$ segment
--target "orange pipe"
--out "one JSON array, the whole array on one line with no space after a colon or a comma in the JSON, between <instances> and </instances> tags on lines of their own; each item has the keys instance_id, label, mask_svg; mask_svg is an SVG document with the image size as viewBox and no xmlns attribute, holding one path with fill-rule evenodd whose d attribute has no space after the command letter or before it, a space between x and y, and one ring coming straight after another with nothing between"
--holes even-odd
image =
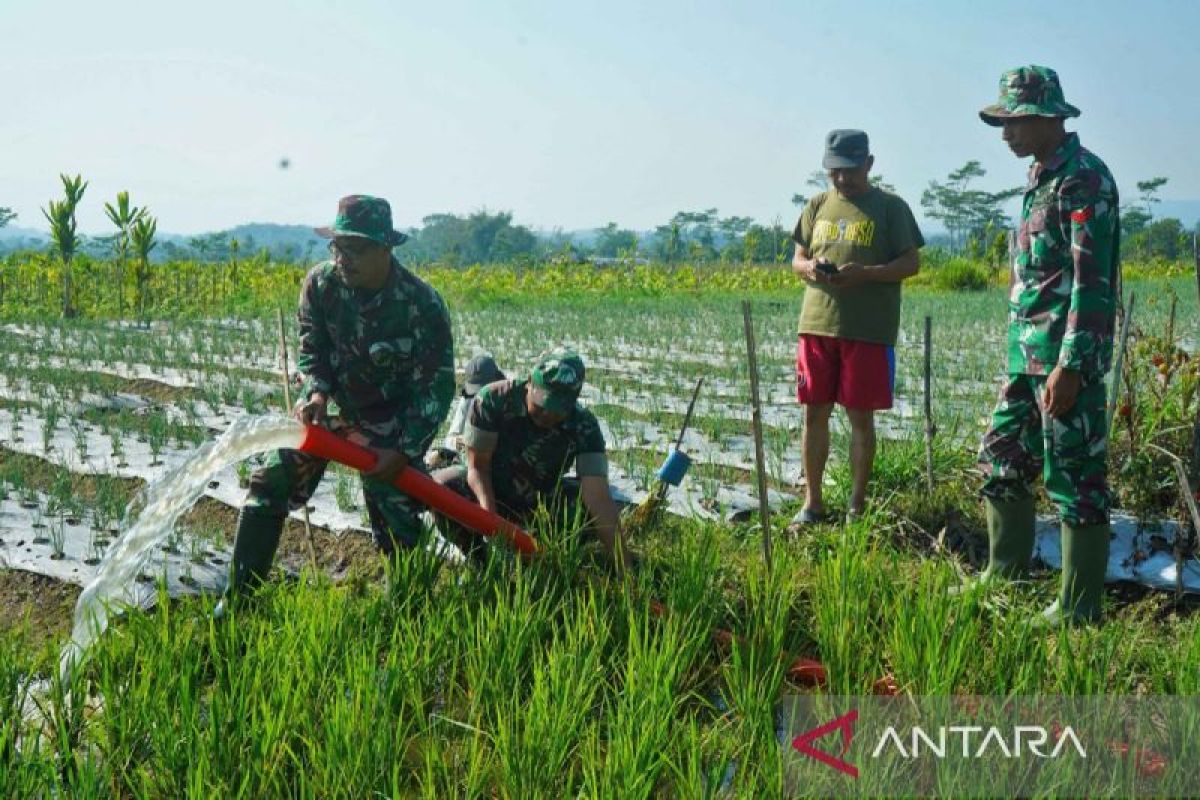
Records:
<instances>
[{"instance_id":1,"label":"orange pipe","mask_svg":"<svg viewBox=\"0 0 1200 800\"><path fill-rule=\"evenodd\" d=\"M398 474L391 485L421 501L462 525L486 536L498 535L508 540L523 554L534 554L538 549L536 541L520 527L438 483L409 465ZM321 427L307 425L299 450L324 459L336 461L360 471L370 471L378 460L371 450L353 443Z\"/></svg>"}]
</instances>

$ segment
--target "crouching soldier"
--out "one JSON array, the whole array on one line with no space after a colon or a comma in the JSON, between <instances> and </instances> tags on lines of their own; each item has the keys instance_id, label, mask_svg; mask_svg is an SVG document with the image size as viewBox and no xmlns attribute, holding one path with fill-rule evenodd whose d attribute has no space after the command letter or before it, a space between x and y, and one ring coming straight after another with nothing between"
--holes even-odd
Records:
<instances>
[{"instance_id":1,"label":"crouching soldier","mask_svg":"<svg viewBox=\"0 0 1200 800\"><path fill-rule=\"evenodd\" d=\"M584 382L584 365L579 355L561 347L542 356L526 377L496 382L482 388L472 404L463 437L466 447L466 465L447 468L434 473L432 478L515 523L526 525L540 506L549 510L556 525L571 525L582 503L589 532L594 534L617 567L623 569L632 563L620 530L618 508L610 493L605 442L595 415L577 402ZM477 562L486 553L483 538L438 515L434 515L441 533ZM564 477L574 463L577 480Z\"/></svg>"}]
</instances>

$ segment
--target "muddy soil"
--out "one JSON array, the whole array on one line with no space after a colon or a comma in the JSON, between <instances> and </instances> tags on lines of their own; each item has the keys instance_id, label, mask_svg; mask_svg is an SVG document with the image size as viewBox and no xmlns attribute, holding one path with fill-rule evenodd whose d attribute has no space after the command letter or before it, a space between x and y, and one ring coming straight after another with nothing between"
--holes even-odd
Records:
<instances>
[{"instance_id":1,"label":"muddy soil","mask_svg":"<svg viewBox=\"0 0 1200 800\"><path fill-rule=\"evenodd\" d=\"M66 639L70 629L73 609L81 588L55 579L20 570L0 569L0 635L21 631L30 650L39 650L46 644L57 645Z\"/></svg>"}]
</instances>

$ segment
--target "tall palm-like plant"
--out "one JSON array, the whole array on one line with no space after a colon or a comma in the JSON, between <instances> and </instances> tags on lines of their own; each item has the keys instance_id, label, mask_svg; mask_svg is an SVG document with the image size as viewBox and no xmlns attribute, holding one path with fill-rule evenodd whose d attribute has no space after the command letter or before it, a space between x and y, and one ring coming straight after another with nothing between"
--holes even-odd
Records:
<instances>
[{"instance_id":1,"label":"tall palm-like plant","mask_svg":"<svg viewBox=\"0 0 1200 800\"><path fill-rule=\"evenodd\" d=\"M44 215L50 224L51 238L62 262L62 312L64 317L74 316L76 311L72 304L71 262L80 243L76 230L76 209L88 184L78 175L72 178L64 174L60 175L64 188L64 199L59 201L50 200L48 209L42 209Z\"/></svg>"},{"instance_id":2,"label":"tall palm-like plant","mask_svg":"<svg viewBox=\"0 0 1200 800\"><path fill-rule=\"evenodd\" d=\"M146 293L149 274L149 253L158 245L154 239L157 228L157 220L148 214L147 209L142 208L130 228L130 241L136 256L134 271L135 276L136 296L135 301L138 318L144 321L145 317Z\"/></svg>"},{"instance_id":3,"label":"tall palm-like plant","mask_svg":"<svg viewBox=\"0 0 1200 800\"><path fill-rule=\"evenodd\" d=\"M118 268L117 293L118 315L123 315L124 287L124 276L129 254L131 226L145 213L145 208L139 208L131 205L128 191L118 192L116 205L105 203L105 210L108 217L118 230L117 246Z\"/></svg>"}]
</instances>

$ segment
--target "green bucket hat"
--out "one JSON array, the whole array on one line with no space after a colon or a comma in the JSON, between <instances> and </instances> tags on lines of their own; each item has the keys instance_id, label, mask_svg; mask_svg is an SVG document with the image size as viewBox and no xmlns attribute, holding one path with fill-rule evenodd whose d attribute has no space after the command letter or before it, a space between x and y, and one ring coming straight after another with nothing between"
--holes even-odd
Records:
<instances>
[{"instance_id":1,"label":"green bucket hat","mask_svg":"<svg viewBox=\"0 0 1200 800\"><path fill-rule=\"evenodd\" d=\"M339 199L337 217L331 226L315 228L315 232L324 238L345 237L357 237L369 239L383 245L395 247L406 241L409 236L393 229L391 210L388 202L384 199L365 195L351 195Z\"/></svg>"},{"instance_id":2,"label":"green bucket hat","mask_svg":"<svg viewBox=\"0 0 1200 800\"><path fill-rule=\"evenodd\" d=\"M548 411L567 414L573 410L583 385L585 374L583 362L579 355L570 349L559 347L541 356L531 371L530 378L530 391L533 402Z\"/></svg>"},{"instance_id":3,"label":"green bucket hat","mask_svg":"<svg viewBox=\"0 0 1200 800\"><path fill-rule=\"evenodd\" d=\"M1032 65L1008 70L1000 77L998 102L979 111L980 118L986 123L993 126L1002 126L1007 119L1031 116L1068 118L1080 116L1080 110L1065 101L1057 73L1048 67Z\"/></svg>"}]
</instances>

